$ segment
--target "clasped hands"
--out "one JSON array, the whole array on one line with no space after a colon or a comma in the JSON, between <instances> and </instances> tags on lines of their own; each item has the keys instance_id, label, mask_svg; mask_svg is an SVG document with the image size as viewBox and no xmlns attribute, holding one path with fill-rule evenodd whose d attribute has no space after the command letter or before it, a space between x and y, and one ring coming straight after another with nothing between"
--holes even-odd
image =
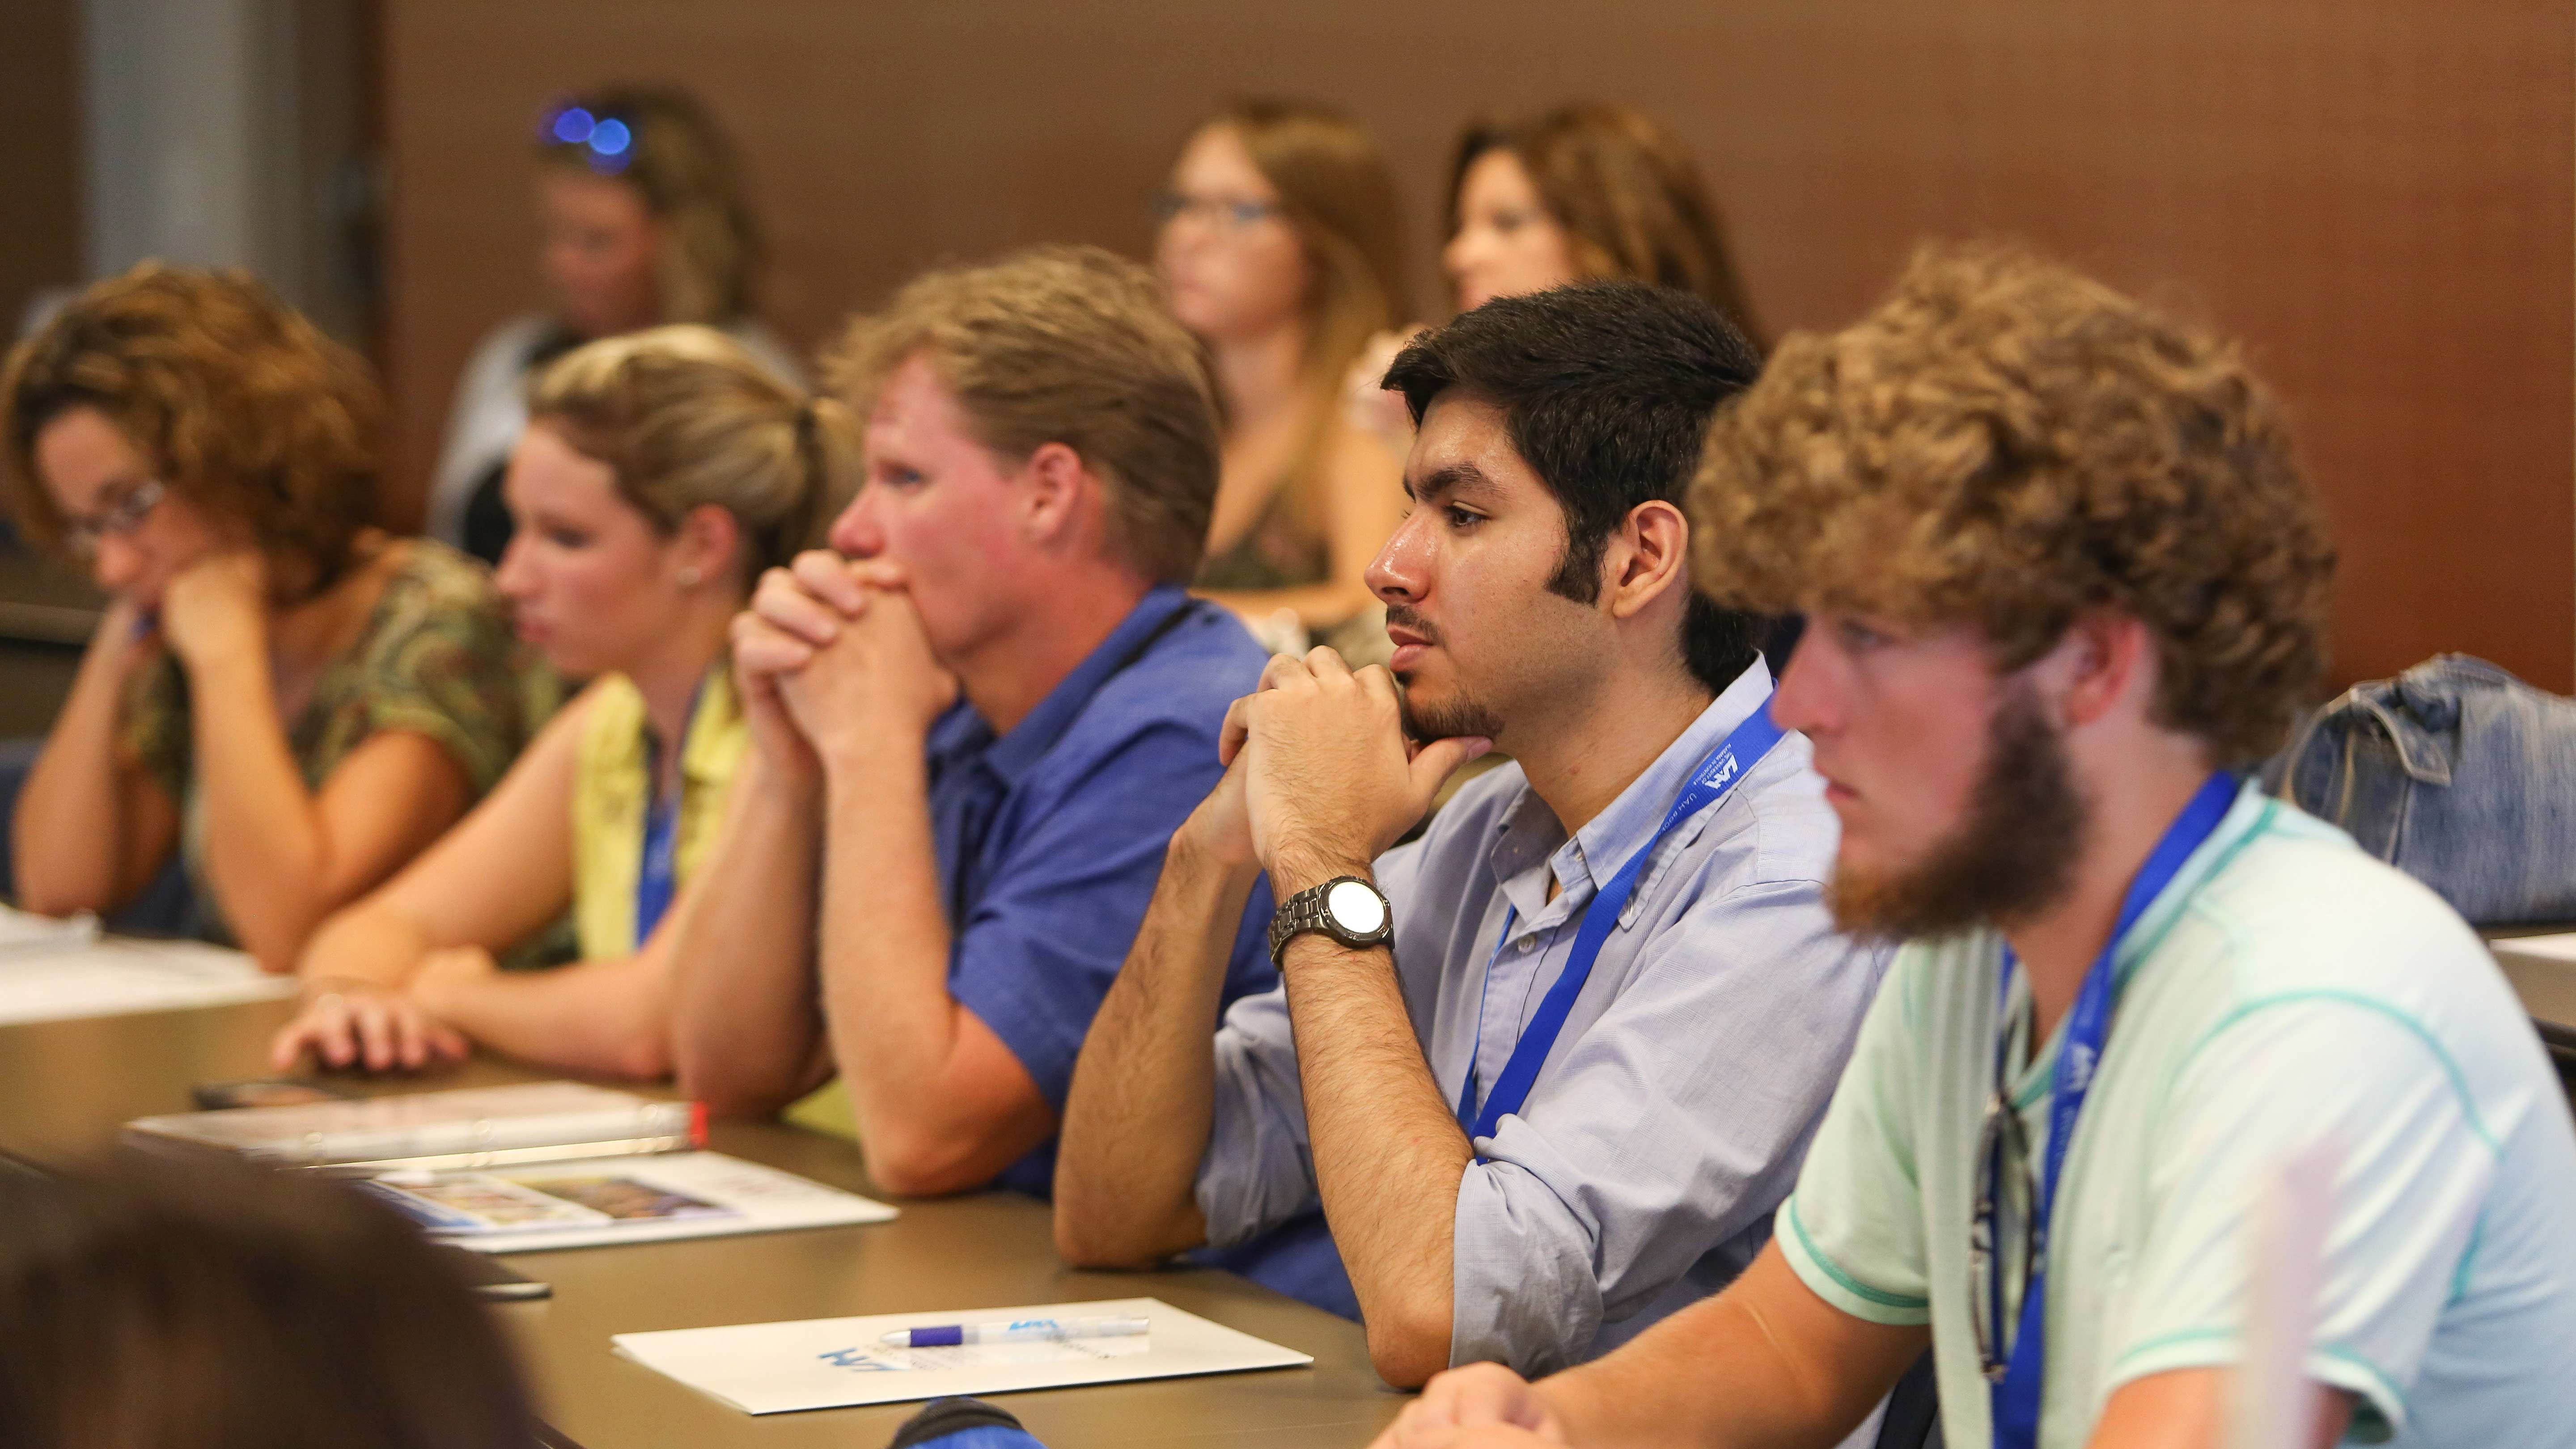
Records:
<instances>
[{"instance_id":1,"label":"clasped hands","mask_svg":"<svg viewBox=\"0 0 2576 1449\"><path fill-rule=\"evenodd\" d=\"M804 773L877 750L896 749L919 755L931 724L957 700L958 683L936 660L901 566L882 560L853 561L819 548L763 575L749 609L733 622L731 641L738 687L757 745L773 764Z\"/></svg>"},{"instance_id":2,"label":"clasped hands","mask_svg":"<svg viewBox=\"0 0 2576 1449\"><path fill-rule=\"evenodd\" d=\"M1282 655L1270 659L1256 692L1233 703L1221 729L1220 756L1228 772L1187 824L1193 843L1228 865L1257 864L1270 874L1274 894L1281 898L1341 874L1364 874L1372 861L1426 814L1441 783L1460 765L1490 749L1490 740L1475 736L1417 743L1404 734L1399 686L1380 665L1352 671L1335 650L1321 646L1301 657Z\"/></svg>"}]
</instances>

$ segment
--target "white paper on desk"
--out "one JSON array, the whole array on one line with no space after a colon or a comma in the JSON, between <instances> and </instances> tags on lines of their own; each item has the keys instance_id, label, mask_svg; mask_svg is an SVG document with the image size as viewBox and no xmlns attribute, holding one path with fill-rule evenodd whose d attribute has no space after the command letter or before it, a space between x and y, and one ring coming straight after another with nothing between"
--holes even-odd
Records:
<instances>
[{"instance_id":1,"label":"white paper on desk","mask_svg":"<svg viewBox=\"0 0 2576 1449\"><path fill-rule=\"evenodd\" d=\"M626 1244L881 1222L899 1215L892 1206L775 1169L712 1152L692 1151L423 1175L428 1188L394 1191L414 1202L399 1204L428 1224L441 1203L454 1209L456 1231L429 1230L443 1241L469 1250L494 1254ZM520 1225L476 1226L470 1218L489 1223L505 1195L528 1204Z\"/></svg>"},{"instance_id":2,"label":"white paper on desk","mask_svg":"<svg viewBox=\"0 0 2576 1449\"><path fill-rule=\"evenodd\" d=\"M2496 952L2509 952L2565 961L2576 962L2576 933L2553 934L2497 939L2488 943Z\"/></svg>"},{"instance_id":3,"label":"white paper on desk","mask_svg":"<svg viewBox=\"0 0 2576 1449\"><path fill-rule=\"evenodd\" d=\"M262 973L246 954L198 942L108 937L84 940L79 928L0 909L0 1025L202 1007L281 998L294 992L294 977Z\"/></svg>"},{"instance_id":4,"label":"white paper on desk","mask_svg":"<svg viewBox=\"0 0 2576 1449\"><path fill-rule=\"evenodd\" d=\"M619 1353L728 1404L754 1415L1308 1365L1313 1359L1149 1298L853 1317L616 1335L612 1341ZM883 1333L938 1324L1094 1315L1144 1317L1151 1325L1146 1337L975 1346L967 1349L897 1350L882 1345Z\"/></svg>"}]
</instances>

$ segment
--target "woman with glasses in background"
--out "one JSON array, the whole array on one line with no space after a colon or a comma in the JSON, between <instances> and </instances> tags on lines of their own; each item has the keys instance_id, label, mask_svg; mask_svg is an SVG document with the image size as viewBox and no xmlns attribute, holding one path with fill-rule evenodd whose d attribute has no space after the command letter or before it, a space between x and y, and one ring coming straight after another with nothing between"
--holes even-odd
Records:
<instances>
[{"instance_id":1,"label":"woman with glasses in background","mask_svg":"<svg viewBox=\"0 0 2576 1449\"><path fill-rule=\"evenodd\" d=\"M111 911L137 895L176 851L188 865L201 933L236 940L271 971L288 970L316 922L386 877L446 829L499 777L526 738L533 709L514 664L507 612L483 569L440 543L391 538L367 523L378 483L380 398L365 364L247 277L144 266L90 288L12 352L0 380L0 489L27 535L82 559L111 602L13 812L15 886L22 905L50 915Z\"/></svg>"},{"instance_id":2,"label":"woman with glasses in background","mask_svg":"<svg viewBox=\"0 0 2576 1449\"><path fill-rule=\"evenodd\" d=\"M525 384L550 362L585 342L662 324L701 323L725 331L782 382L801 387L804 373L790 350L753 314L762 243L734 148L701 105L683 91L632 87L572 98L549 110L540 120L536 193L542 271L552 310L513 319L493 331L477 349L462 376L428 500L428 533L497 566L513 528L500 483L526 418Z\"/></svg>"},{"instance_id":3,"label":"woman with glasses in background","mask_svg":"<svg viewBox=\"0 0 2576 1449\"><path fill-rule=\"evenodd\" d=\"M1376 139L1347 115L1298 101L1254 100L1231 106L1200 126L1187 142L1158 201L1156 261L1176 316L1207 348L1224 426L1221 480L1198 590L1241 614L1273 648L1301 648L1311 633L1367 657L1371 640L1383 652L1383 628L1364 571L1402 515L1401 452L1352 419L1342 402L1343 379L1372 337L1409 320L1392 179Z\"/></svg>"},{"instance_id":4,"label":"woman with glasses in background","mask_svg":"<svg viewBox=\"0 0 2576 1449\"><path fill-rule=\"evenodd\" d=\"M394 879L322 926L303 955L304 1005L272 1049L281 1072L308 1051L328 1067L411 1068L462 1055L469 1039L521 1058L591 1074L653 1079L668 1073L670 952L681 892L715 842L749 737L730 679L727 632L760 575L816 541L857 473L855 432L842 405L785 387L721 333L682 325L592 343L553 363L530 390L531 421L512 456L506 494L519 523L497 577L523 636L565 674L594 681L551 721L496 789L460 825ZM555 970L505 970L499 965L571 907L581 960Z\"/></svg>"}]
</instances>

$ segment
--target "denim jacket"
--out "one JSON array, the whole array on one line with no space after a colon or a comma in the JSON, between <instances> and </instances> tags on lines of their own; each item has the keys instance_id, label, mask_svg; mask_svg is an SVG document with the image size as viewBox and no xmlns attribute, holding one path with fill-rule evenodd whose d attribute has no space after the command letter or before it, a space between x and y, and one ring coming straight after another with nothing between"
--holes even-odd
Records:
<instances>
[{"instance_id":1,"label":"denim jacket","mask_svg":"<svg viewBox=\"0 0 2576 1449\"><path fill-rule=\"evenodd\" d=\"M2264 782L2284 797L2349 832L2365 849L2429 885L2470 921L2484 925L2576 919L2576 700L2536 690L2492 663L2467 655L2445 653L2392 678L2358 684L2305 719L2288 749L2264 766Z\"/></svg>"}]
</instances>

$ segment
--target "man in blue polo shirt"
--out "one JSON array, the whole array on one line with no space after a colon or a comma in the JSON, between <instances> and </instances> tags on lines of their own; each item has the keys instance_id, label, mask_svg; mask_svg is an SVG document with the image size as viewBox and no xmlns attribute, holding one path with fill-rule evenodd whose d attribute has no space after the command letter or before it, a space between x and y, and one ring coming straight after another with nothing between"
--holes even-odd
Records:
<instances>
[{"instance_id":1,"label":"man in blue polo shirt","mask_svg":"<svg viewBox=\"0 0 2576 1449\"><path fill-rule=\"evenodd\" d=\"M1183 592L1202 549L1219 473L1215 413L1195 344L1168 316L1151 275L1096 249L1051 249L924 276L850 330L836 364L835 389L868 419L865 481L821 550L770 574L734 631L734 659L755 744L694 902L680 923L674 1050L683 1089L723 1111L773 1111L839 1073L820 1105L856 1126L878 1184L909 1195L1000 1185L1047 1192L1057 1115L1082 1038L1142 919L1170 834L1219 778L1218 731L1230 700L1254 687L1265 657L1234 617ZM1272 978L1254 929L1231 954L1229 996Z\"/></svg>"}]
</instances>

